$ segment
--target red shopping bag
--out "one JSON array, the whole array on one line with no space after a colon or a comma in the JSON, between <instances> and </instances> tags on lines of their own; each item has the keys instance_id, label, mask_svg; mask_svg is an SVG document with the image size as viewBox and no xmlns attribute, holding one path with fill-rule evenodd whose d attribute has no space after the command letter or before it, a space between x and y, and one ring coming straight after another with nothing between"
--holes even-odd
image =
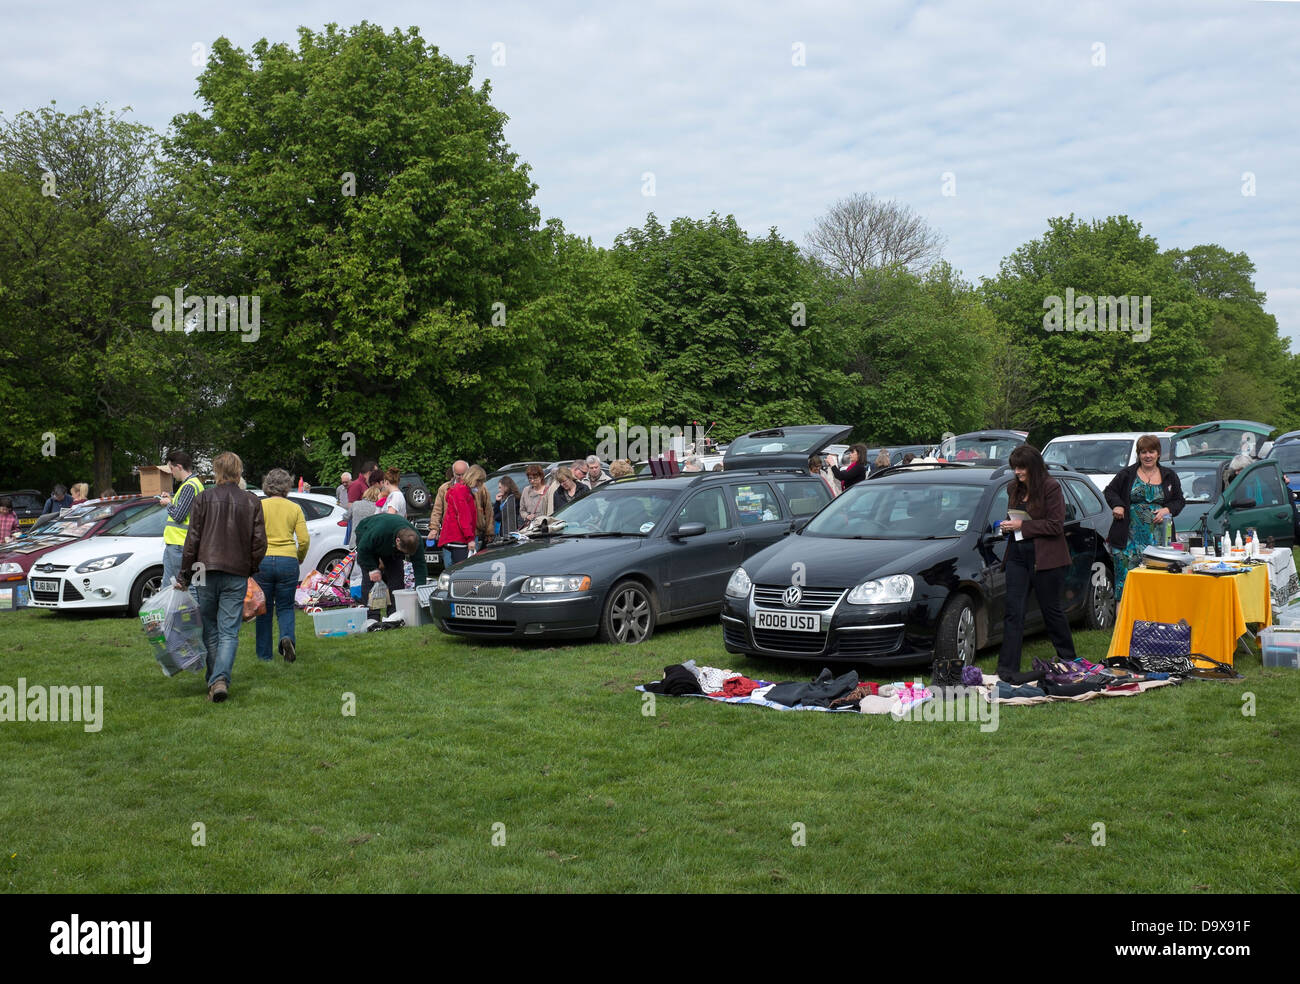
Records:
<instances>
[{"instance_id":1,"label":"red shopping bag","mask_svg":"<svg viewBox=\"0 0 1300 984\"><path fill-rule=\"evenodd\" d=\"M247 622L258 616L266 613L266 600L262 590L254 578L249 577L243 604L243 621Z\"/></svg>"}]
</instances>

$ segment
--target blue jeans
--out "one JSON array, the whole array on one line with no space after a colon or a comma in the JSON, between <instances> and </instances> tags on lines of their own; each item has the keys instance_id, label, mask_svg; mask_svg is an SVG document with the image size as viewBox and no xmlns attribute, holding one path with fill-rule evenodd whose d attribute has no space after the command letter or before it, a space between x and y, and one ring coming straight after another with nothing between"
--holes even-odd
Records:
<instances>
[{"instance_id":1,"label":"blue jeans","mask_svg":"<svg viewBox=\"0 0 1300 984\"><path fill-rule=\"evenodd\" d=\"M166 544L164 549L163 562L163 576L162 587L168 587L172 585L173 581L179 573L181 569L183 553L183 546L179 544Z\"/></svg>"},{"instance_id":2,"label":"blue jeans","mask_svg":"<svg viewBox=\"0 0 1300 984\"><path fill-rule=\"evenodd\" d=\"M266 555L262 561L259 570L254 576L266 598L266 613L255 618L256 652L258 659L268 661L273 659L272 634L272 616L278 619L279 638L287 638L296 643L294 596L298 581L299 565L293 557Z\"/></svg>"},{"instance_id":3,"label":"blue jeans","mask_svg":"<svg viewBox=\"0 0 1300 984\"><path fill-rule=\"evenodd\" d=\"M210 685L223 678L230 685L243 609L243 601L247 586L247 577L220 571L207 571L204 585L194 587L199 605L204 643L207 651L206 668L206 682Z\"/></svg>"}]
</instances>

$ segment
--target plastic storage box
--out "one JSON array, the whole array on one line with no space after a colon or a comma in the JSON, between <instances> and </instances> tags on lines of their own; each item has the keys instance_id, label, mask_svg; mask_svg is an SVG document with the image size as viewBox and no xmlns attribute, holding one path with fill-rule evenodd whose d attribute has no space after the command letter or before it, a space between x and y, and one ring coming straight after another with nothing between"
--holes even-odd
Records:
<instances>
[{"instance_id":1,"label":"plastic storage box","mask_svg":"<svg viewBox=\"0 0 1300 984\"><path fill-rule=\"evenodd\" d=\"M394 592L395 609L402 615L406 626L432 625L432 618L427 607L421 604L417 591L413 589L405 589Z\"/></svg>"},{"instance_id":2,"label":"plastic storage box","mask_svg":"<svg viewBox=\"0 0 1300 984\"><path fill-rule=\"evenodd\" d=\"M315 635L319 637L336 637L364 633L367 619L367 609L363 607L330 609L312 613Z\"/></svg>"},{"instance_id":3,"label":"plastic storage box","mask_svg":"<svg viewBox=\"0 0 1300 984\"><path fill-rule=\"evenodd\" d=\"M1262 666L1267 667L1280 667L1300 669L1300 628L1274 627L1262 629L1259 637L1262 651Z\"/></svg>"}]
</instances>

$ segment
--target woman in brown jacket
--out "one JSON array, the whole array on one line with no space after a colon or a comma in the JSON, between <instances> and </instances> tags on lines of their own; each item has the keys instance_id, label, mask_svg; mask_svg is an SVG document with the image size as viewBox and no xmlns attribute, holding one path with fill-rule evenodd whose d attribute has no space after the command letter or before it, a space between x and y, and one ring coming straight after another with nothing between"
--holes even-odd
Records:
<instances>
[{"instance_id":1,"label":"woman in brown jacket","mask_svg":"<svg viewBox=\"0 0 1300 984\"><path fill-rule=\"evenodd\" d=\"M1028 513L1030 520L1006 519L1000 528L1009 537L1003 563L1005 570L1004 632L998 663L998 676L1005 681L1010 673L1019 672L1026 602L1031 585L1036 594L1047 632L1060 660L1072 660L1076 657L1069 625L1062 606L1062 598L1070 557L1064 530L1065 513L1064 494L1060 484L1049 475L1040 453L1030 445L1020 445L1011 452L1008 463L1017 476L1008 486L1008 509Z\"/></svg>"}]
</instances>

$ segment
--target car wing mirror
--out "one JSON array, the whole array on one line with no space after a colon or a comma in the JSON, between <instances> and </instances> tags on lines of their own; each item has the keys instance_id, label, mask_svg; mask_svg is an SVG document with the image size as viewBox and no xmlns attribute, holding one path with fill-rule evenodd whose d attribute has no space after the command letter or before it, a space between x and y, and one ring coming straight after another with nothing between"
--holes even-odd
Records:
<instances>
[{"instance_id":1,"label":"car wing mirror","mask_svg":"<svg viewBox=\"0 0 1300 984\"><path fill-rule=\"evenodd\" d=\"M706 528L704 524L699 522L690 522L679 525L670 535L674 539L684 538L702 535L706 532Z\"/></svg>"},{"instance_id":2,"label":"car wing mirror","mask_svg":"<svg viewBox=\"0 0 1300 984\"><path fill-rule=\"evenodd\" d=\"M1238 510L1251 509L1256 507L1256 502L1254 499L1242 498L1231 503L1231 509Z\"/></svg>"}]
</instances>

